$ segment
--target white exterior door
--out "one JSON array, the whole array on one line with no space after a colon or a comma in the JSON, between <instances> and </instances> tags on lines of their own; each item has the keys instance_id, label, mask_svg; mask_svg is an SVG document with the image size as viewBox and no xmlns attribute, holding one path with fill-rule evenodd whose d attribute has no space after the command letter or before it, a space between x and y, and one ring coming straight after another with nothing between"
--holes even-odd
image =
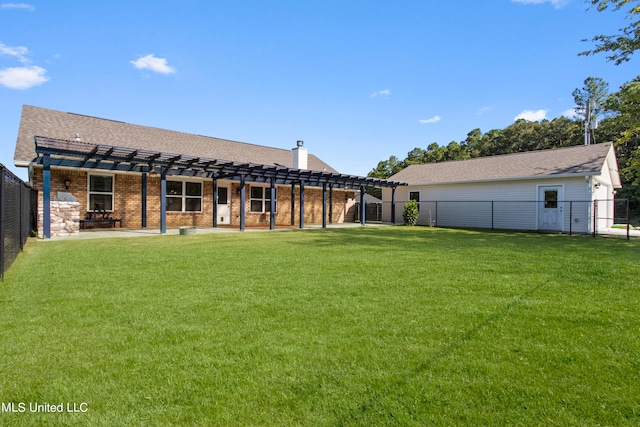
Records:
<instances>
[{"instance_id":1,"label":"white exterior door","mask_svg":"<svg viewBox=\"0 0 640 427\"><path fill-rule=\"evenodd\" d=\"M538 205L538 230L559 231L563 231L563 201L562 186L539 186Z\"/></svg>"},{"instance_id":2,"label":"white exterior door","mask_svg":"<svg viewBox=\"0 0 640 427\"><path fill-rule=\"evenodd\" d=\"M218 187L217 216L217 224L230 224L230 219L231 213L229 196L230 192L228 187Z\"/></svg>"}]
</instances>

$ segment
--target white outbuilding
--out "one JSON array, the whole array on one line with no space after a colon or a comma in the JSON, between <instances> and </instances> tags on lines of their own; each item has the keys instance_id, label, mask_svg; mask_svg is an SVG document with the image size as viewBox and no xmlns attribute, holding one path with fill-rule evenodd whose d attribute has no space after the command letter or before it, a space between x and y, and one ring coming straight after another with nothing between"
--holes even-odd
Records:
<instances>
[{"instance_id":1,"label":"white outbuilding","mask_svg":"<svg viewBox=\"0 0 640 427\"><path fill-rule=\"evenodd\" d=\"M389 179L409 183L396 189L394 194L391 189L383 189L383 220L392 221L391 208L395 209L395 220L401 220L405 202L412 199L419 202L420 214L418 224L448 227L505 229L576 233L589 233L612 225L615 217L614 195L621 185L613 143L602 143L486 157L457 161L411 165Z\"/></svg>"}]
</instances>

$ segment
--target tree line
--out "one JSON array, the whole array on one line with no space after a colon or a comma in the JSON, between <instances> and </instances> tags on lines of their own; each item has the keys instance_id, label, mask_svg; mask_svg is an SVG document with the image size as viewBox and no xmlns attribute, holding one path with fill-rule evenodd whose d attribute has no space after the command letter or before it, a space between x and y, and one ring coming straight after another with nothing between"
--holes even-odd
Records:
<instances>
[{"instance_id":1,"label":"tree line","mask_svg":"<svg viewBox=\"0 0 640 427\"><path fill-rule=\"evenodd\" d=\"M619 91L609 94L607 83L599 78L588 77L584 82L584 86L573 91L576 115L574 119L564 117L536 122L521 119L503 129L494 129L482 134L481 129L474 129L468 133L466 139L459 142L453 141L444 147L434 141L424 149L418 147L411 150L402 161L395 156L380 162L368 175L372 177L387 178L412 164L448 161L536 150L548 149L609 141L614 143L623 188L618 191L618 198L629 198L633 216L640 217L640 75L620 87ZM598 35L592 38L595 48L578 54L587 56L603 53L607 54L607 60L619 65L628 62L640 46L640 0L584 0L599 12L610 10L625 13L626 25L613 35ZM379 196L373 188L371 194Z\"/></svg>"},{"instance_id":2,"label":"tree line","mask_svg":"<svg viewBox=\"0 0 640 427\"><path fill-rule=\"evenodd\" d=\"M493 129L484 133L479 129L471 130L463 141L453 141L444 146L434 142L423 148L417 147L407 153L403 160L393 155L379 163L367 176L379 178L388 178L410 165L437 162L458 160L528 151L558 148L585 144L585 132L590 133L590 143L614 142L623 188L617 192L619 198L629 198L634 212L640 215L640 75L620 87L619 91L608 94L608 84L601 79L590 77L584 81L584 87L574 90L573 94L576 105L576 118L559 117L551 120L531 121L520 119L503 129ZM589 126L585 126L585 121L589 121Z\"/></svg>"}]
</instances>

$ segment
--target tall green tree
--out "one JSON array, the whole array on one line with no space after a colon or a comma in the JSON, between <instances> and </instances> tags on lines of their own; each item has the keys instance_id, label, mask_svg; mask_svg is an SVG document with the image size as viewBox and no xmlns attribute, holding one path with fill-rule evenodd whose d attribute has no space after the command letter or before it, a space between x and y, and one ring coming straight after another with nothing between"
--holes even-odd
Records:
<instances>
[{"instance_id":1,"label":"tall green tree","mask_svg":"<svg viewBox=\"0 0 640 427\"><path fill-rule=\"evenodd\" d=\"M483 144L482 133L480 129L476 128L469 132L464 142L464 144L467 148L470 157L479 157L481 152L483 151Z\"/></svg>"},{"instance_id":2,"label":"tall green tree","mask_svg":"<svg viewBox=\"0 0 640 427\"><path fill-rule=\"evenodd\" d=\"M601 35L595 36L592 40L597 46L593 49L580 53L580 55L591 55L603 52L608 53L607 59L614 62L617 65L629 61L634 52L640 48L640 0L587 0L591 5L596 7L600 13L610 8L617 12L625 8L627 16L630 22L627 26L619 29L619 33L615 35Z\"/></svg>"},{"instance_id":3,"label":"tall green tree","mask_svg":"<svg viewBox=\"0 0 640 427\"><path fill-rule=\"evenodd\" d=\"M483 144L483 148L480 153L480 157L500 154L504 154L508 152L508 144L501 129L492 129L485 133L482 138Z\"/></svg>"},{"instance_id":4,"label":"tall green tree","mask_svg":"<svg viewBox=\"0 0 640 427\"><path fill-rule=\"evenodd\" d=\"M405 168L404 162L399 161L397 157L392 155L389 159L384 161L380 161L375 169L371 170L368 174L369 177L379 178L386 179L395 174L401 170Z\"/></svg>"},{"instance_id":5,"label":"tall green tree","mask_svg":"<svg viewBox=\"0 0 640 427\"><path fill-rule=\"evenodd\" d=\"M379 162L376 168L370 171L367 176L370 177L377 178L386 179L397 173L406 167L404 163L396 158L398 157L391 155L388 160L382 161ZM378 188L368 187L366 189L366 193L378 198L382 199L382 189Z\"/></svg>"},{"instance_id":6,"label":"tall green tree","mask_svg":"<svg viewBox=\"0 0 640 427\"><path fill-rule=\"evenodd\" d=\"M540 128L536 146L533 149L539 150L579 145L583 143L583 127L581 122L563 116L554 119L546 123Z\"/></svg>"},{"instance_id":7,"label":"tall green tree","mask_svg":"<svg viewBox=\"0 0 640 427\"><path fill-rule=\"evenodd\" d=\"M437 142L433 142L427 147L425 159L426 159L426 163L430 163L441 162L446 160L446 147L441 147Z\"/></svg>"},{"instance_id":8,"label":"tall green tree","mask_svg":"<svg viewBox=\"0 0 640 427\"><path fill-rule=\"evenodd\" d=\"M471 157L469 152L465 143L460 144L456 141L452 141L447 145L446 150L445 157L447 161L454 160L460 160L467 159Z\"/></svg>"},{"instance_id":9,"label":"tall green tree","mask_svg":"<svg viewBox=\"0 0 640 427\"><path fill-rule=\"evenodd\" d=\"M564 147L583 144L583 120L586 112L582 111L583 116L575 120L563 117L535 122L520 119L503 129L493 129L483 134L480 129L471 130L464 141L450 143L446 146L441 146L436 142L430 143L426 149L417 147L409 152L403 161L392 156L387 160L378 163L378 167L368 174L373 177L387 178L409 165L488 156L526 151ZM598 140L592 143L610 141L614 142L623 188L619 192L618 197L629 199L636 216L640 215L640 75L633 80L622 86L618 92L608 95L608 84L599 78L589 78L585 80L584 87L574 91L574 97L577 105L586 105L586 100L594 99L592 114L604 116L598 128Z\"/></svg>"},{"instance_id":10,"label":"tall green tree","mask_svg":"<svg viewBox=\"0 0 640 427\"><path fill-rule=\"evenodd\" d=\"M540 133L540 127L548 125L548 120L544 120L544 122L530 121L524 119L520 119L515 122L503 130L502 134L503 138L503 145L502 152L497 154L508 154L533 150L539 145Z\"/></svg>"},{"instance_id":11,"label":"tall green tree","mask_svg":"<svg viewBox=\"0 0 640 427\"><path fill-rule=\"evenodd\" d=\"M611 95L607 100L607 108L614 114L607 125L612 128L611 133L616 147L616 151L623 187L619 192L619 196L630 199L633 211L640 212L640 75L630 82L624 84L619 91Z\"/></svg>"},{"instance_id":12,"label":"tall green tree","mask_svg":"<svg viewBox=\"0 0 640 427\"><path fill-rule=\"evenodd\" d=\"M575 109L577 116L581 118L585 124L585 131L587 134L587 141L590 143L595 142L595 126L592 125L592 121L596 121L602 113L604 109L604 104L608 96L608 83L601 78L595 77L589 77L584 80L583 88L576 88L572 93L575 104Z\"/></svg>"},{"instance_id":13,"label":"tall green tree","mask_svg":"<svg viewBox=\"0 0 640 427\"><path fill-rule=\"evenodd\" d=\"M418 147L408 152L404 162L405 166L413 164L422 164L428 162L427 157L427 151Z\"/></svg>"}]
</instances>

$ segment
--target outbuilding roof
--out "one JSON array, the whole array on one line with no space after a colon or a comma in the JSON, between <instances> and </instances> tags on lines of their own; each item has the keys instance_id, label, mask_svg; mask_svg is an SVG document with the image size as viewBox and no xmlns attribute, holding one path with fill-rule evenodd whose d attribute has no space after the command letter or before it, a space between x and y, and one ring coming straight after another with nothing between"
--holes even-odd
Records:
<instances>
[{"instance_id":1,"label":"outbuilding roof","mask_svg":"<svg viewBox=\"0 0 640 427\"><path fill-rule=\"evenodd\" d=\"M610 142L601 144L583 145L547 150L532 151L512 154L477 158L465 160L411 165L388 179L402 181L412 185L421 184L425 185L478 182L555 177L582 176L599 175L606 163L612 174L614 185L619 184L619 177L615 161L606 162L609 155L615 160L615 155Z\"/></svg>"},{"instance_id":2,"label":"outbuilding roof","mask_svg":"<svg viewBox=\"0 0 640 427\"><path fill-rule=\"evenodd\" d=\"M215 159L223 159L235 162L292 167L292 154L290 150L228 140L138 125L118 121L24 105L23 109L14 158L15 166L26 167L36 158L34 135L61 140L74 140L77 134L82 141L118 147L133 147L137 149L159 152L181 153L185 155ZM313 154L308 154L308 170L337 173L337 171Z\"/></svg>"}]
</instances>

